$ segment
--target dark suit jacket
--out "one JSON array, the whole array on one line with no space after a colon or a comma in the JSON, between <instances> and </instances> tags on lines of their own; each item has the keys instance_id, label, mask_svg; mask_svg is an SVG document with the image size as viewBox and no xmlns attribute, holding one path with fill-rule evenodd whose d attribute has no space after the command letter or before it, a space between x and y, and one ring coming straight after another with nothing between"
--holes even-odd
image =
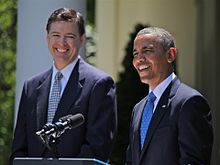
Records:
<instances>
[{"instance_id":1,"label":"dark suit jacket","mask_svg":"<svg viewBox=\"0 0 220 165\"><path fill-rule=\"evenodd\" d=\"M116 131L116 113L115 88L113 80L105 73L88 64L81 59L79 59L71 74L60 101L53 122L57 121L64 115L82 113L85 118L85 123L79 127L66 131L61 137L61 142L58 144L57 149L59 157L85 157L94 158L105 161L109 158L113 143ZM54 157L54 154L49 151L38 139L35 133L43 127L46 122L47 118L48 99L52 72L52 67L51 69L32 78L24 83L24 85L19 107L16 129L15 130L14 139L12 145L12 151L11 160L15 157Z\"/></svg>"},{"instance_id":2,"label":"dark suit jacket","mask_svg":"<svg viewBox=\"0 0 220 165\"><path fill-rule=\"evenodd\" d=\"M146 137L143 149L140 149L140 141L139 130L142 113L147 99L147 97L142 100L134 107L132 115L130 130L130 143L127 150L127 164L132 165L189 165L196 165L198 164L209 165L210 163L213 140L212 119L210 109L207 102L202 95L195 90L181 83L177 77L170 84L161 96L152 118Z\"/></svg>"}]
</instances>

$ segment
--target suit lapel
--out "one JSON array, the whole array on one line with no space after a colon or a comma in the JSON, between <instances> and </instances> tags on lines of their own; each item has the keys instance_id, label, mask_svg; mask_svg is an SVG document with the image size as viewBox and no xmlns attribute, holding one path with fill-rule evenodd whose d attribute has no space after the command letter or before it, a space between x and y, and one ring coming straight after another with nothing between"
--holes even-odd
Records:
<instances>
[{"instance_id":1,"label":"suit lapel","mask_svg":"<svg viewBox=\"0 0 220 165\"><path fill-rule=\"evenodd\" d=\"M64 90L64 92L62 96L53 120L53 121L57 121L60 117L67 115L69 110L71 106L75 101L78 97L77 96L81 93L83 82L84 77L80 77L79 68L80 66L78 65L82 65L81 64L79 59L75 66L73 70L66 86Z\"/></svg>"},{"instance_id":2,"label":"suit lapel","mask_svg":"<svg viewBox=\"0 0 220 165\"><path fill-rule=\"evenodd\" d=\"M133 124L134 130L134 139L133 150L136 150L133 153L137 155L135 157L139 159L141 149L140 142L140 126L142 114L146 103L146 101L148 97L145 97L140 103L140 105L136 108L135 112L137 113L134 115L135 119L134 117L133 121L137 121L138 122L133 122L134 126Z\"/></svg>"},{"instance_id":3,"label":"suit lapel","mask_svg":"<svg viewBox=\"0 0 220 165\"><path fill-rule=\"evenodd\" d=\"M173 98L180 83L179 79L177 78L175 78L169 85L164 92L161 97L156 108L149 126L146 138L144 143L144 147L143 148L140 157L140 161L144 155L144 153L147 149L150 142L153 136L153 135L161 121L164 115L167 111L167 109L169 106Z\"/></svg>"},{"instance_id":4,"label":"suit lapel","mask_svg":"<svg viewBox=\"0 0 220 165\"><path fill-rule=\"evenodd\" d=\"M37 89L37 95L36 112L37 129L38 130L40 130L42 128L46 121L47 113L48 98L49 96L50 86L52 73L52 69L50 69L45 75L43 79L40 83L40 85Z\"/></svg>"}]
</instances>

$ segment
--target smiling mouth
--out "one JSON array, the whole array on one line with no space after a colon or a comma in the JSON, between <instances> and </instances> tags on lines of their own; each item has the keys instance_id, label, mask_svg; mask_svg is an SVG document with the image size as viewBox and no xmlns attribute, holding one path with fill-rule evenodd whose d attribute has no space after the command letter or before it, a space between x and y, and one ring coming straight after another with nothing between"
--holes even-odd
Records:
<instances>
[{"instance_id":1,"label":"smiling mouth","mask_svg":"<svg viewBox=\"0 0 220 165\"><path fill-rule=\"evenodd\" d=\"M63 49L57 48L57 50L56 48L57 52L62 53L64 53L68 51L68 49Z\"/></svg>"},{"instance_id":2,"label":"smiling mouth","mask_svg":"<svg viewBox=\"0 0 220 165\"><path fill-rule=\"evenodd\" d=\"M142 65L137 68L139 70L137 71L142 71L147 69L151 66L147 65Z\"/></svg>"}]
</instances>

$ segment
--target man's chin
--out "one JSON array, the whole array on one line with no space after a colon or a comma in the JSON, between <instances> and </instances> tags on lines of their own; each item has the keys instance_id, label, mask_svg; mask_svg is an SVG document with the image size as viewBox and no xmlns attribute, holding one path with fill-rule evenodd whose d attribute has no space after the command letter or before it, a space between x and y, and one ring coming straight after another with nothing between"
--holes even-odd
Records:
<instances>
[{"instance_id":1,"label":"man's chin","mask_svg":"<svg viewBox=\"0 0 220 165\"><path fill-rule=\"evenodd\" d=\"M142 83L147 84L149 83L149 80L144 77L141 77L140 79Z\"/></svg>"}]
</instances>

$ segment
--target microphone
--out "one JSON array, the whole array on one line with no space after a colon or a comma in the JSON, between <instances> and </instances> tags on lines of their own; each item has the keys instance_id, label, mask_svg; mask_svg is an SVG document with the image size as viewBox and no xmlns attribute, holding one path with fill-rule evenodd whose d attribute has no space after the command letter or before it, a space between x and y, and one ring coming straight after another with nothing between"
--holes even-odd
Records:
<instances>
[{"instance_id":1,"label":"microphone","mask_svg":"<svg viewBox=\"0 0 220 165\"><path fill-rule=\"evenodd\" d=\"M79 113L75 115L69 115L61 117L55 124L49 123L45 124L41 130L36 132L36 134L42 138L42 137L49 136L55 134L56 137L62 136L60 135L66 131L64 130L75 128L83 124L85 119L84 120L84 116L81 114Z\"/></svg>"}]
</instances>

